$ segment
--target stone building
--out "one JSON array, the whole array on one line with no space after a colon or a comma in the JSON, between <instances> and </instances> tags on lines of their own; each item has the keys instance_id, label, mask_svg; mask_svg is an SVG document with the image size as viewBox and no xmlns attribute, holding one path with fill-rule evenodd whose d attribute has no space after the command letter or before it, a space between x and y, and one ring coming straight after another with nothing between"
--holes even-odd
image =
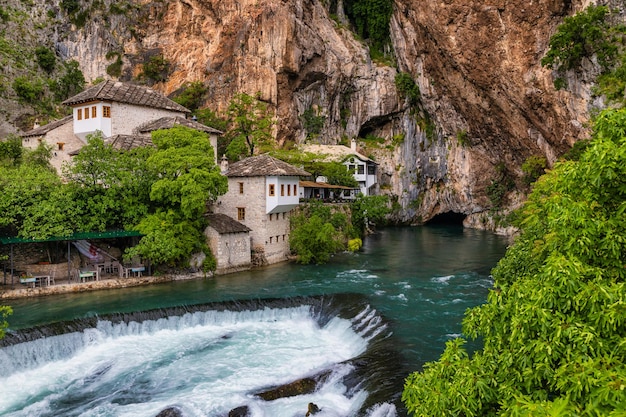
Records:
<instances>
[{"instance_id":1,"label":"stone building","mask_svg":"<svg viewBox=\"0 0 626 417\"><path fill-rule=\"evenodd\" d=\"M53 154L50 163L60 174L63 164L68 162L87 142L87 136L99 132L116 147L122 149L137 146L151 145L150 132L154 130L169 128L175 125L182 125L209 133L211 144L216 152L217 146L217 137L221 132L186 118L191 111L148 87L107 80L100 83L64 101L63 104L72 108L72 115L21 134L23 146L34 149L43 141L52 147Z\"/></svg>"},{"instance_id":2,"label":"stone building","mask_svg":"<svg viewBox=\"0 0 626 417\"><path fill-rule=\"evenodd\" d=\"M209 246L217 262L216 274L220 274L249 269L251 265L250 229L246 226L223 214L217 213L206 216L209 224L205 231L205 235Z\"/></svg>"},{"instance_id":3,"label":"stone building","mask_svg":"<svg viewBox=\"0 0 626 417\"><path fill-rule=\"evenodd\" d=\"M266 263L274 263L286 260L290 253L289 241L290 221L290 213L299 203L299 180L301 176L310 176L308 172L272 157L268 155L261 155L244 159L229 165L226 161L222 161L222 173L228 177L228 192L219 198L214 207L214 211L231 217L249 228L250 232L251 247L256 256Z\"/></svg>"}]
</instances>

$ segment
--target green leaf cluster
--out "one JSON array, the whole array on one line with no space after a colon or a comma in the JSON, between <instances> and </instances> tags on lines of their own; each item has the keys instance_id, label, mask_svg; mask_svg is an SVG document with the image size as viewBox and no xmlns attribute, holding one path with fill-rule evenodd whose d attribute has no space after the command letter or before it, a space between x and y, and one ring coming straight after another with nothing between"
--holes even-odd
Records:
<instances>
[{"instance_id":1,"label":"green leaf cluster","mask_svg":"<svg viewBox=\"0 0 626 417\"><path fill-rule=\"evenodd\" d=\"M577 161L561 161L537 181L517 220L522 233L493 271L494 286L485 305L468 310L463 323L464 334L483 341L483 348L470 355L461 339L450 340L439 360L425 365L423 372L415 372L406 379L402 398L411 414L422 416L621 416L626 415L626 211L626 109L603 111L594 122L593 141Z\"/></svg>"},{"instance_id":2,"label":"green leaf cluster","mask_svg":"<svg viewBox=\"0 0 626 417\"><path fill-rule=\"evenodd\" d=\"M165 81L169 75L170 68L170 64L168 60L161 55L152 55L143 65L142 73L141 74L141 78L145 79L152 83L156 83L158 82Z\"/></svg>"},{"instance_id":3,"label":"green leaf cluster","mask_svg":"<svg viewBox=\"0 0 626 417\"><path fill-rule=\"evenodd\" d=\"M409 73L399 72L395 77L395 82L396 88L401 97L406 98L411 106L417 106L421 99L419 88Z\"/></svg>"},{"instance_id":4,"label":"green leaf cluster","mask_svg":"<svg viewBox=\"0 0 626 417\"><path fill-rule=\"evenodd\" d=\"M390 21L393 10L393 1L389 0L345 0L344 6L346 14L355 28L356 33L364 39L370 39L372 50L382 55L385 48L390 42Z\"/></svg>"},{"instance_id":5,"label":"green leaf cluster","mask_svg":"<svg viewBox=\"0 0 626 417\"><path fill-rule=\"evenodd\" d=\"M12 310L11 307L7 306L0 306L0 339L1 339L5 336L5 331L8 327L8 323L6 320L7 317L12 314Z\"/></svg>"},{"instance_id":6,"label":"green leaf cluster","mask_svg":"<svg viewBox=\"0 0 626 417\"><path fill-rule=\"evenodd\" d=\"M194 112L203 104L208 88L200 81L194 81L196 82L187 83L182 87L182 91L177 96L173 98L174 101L190 110Z\"/></svg>"},{"instance_id":7,"label":"green leaf cluster","mask_svg":"<svg viewBox=\"0 0 626 417\"><path fill-rule=\"evenodd\" d=\"M228 144L226 148L226 154L229 160L234 161L238 160L243 157L253 156L257 147L273 149L273 141L272 130L274 123L273 112L265 102L258 99L258 93L256 97L243 93L237 93L230 102L228 108L228 116L230 123L229 128L225 135L225 139Z\"/></svg>"}]
</instances>

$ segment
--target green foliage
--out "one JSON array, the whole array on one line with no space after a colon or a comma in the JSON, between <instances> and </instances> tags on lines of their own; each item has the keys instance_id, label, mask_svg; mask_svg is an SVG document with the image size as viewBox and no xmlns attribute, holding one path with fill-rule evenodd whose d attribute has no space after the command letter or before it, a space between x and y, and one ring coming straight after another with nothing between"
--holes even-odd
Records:
<instances>
[{"instance_id":1,"label":"green foliage","mask_svg":"<svg viewBox=\"0 0 626 417\"><path fill-rule=\"evenodd\" d=\"M0 8L0 20L4 23L5 23L10 20L10 16L9 12L5 10L1 5Z\"/></svg>"},{"instance_id":2,"label":"green foliage","mask_svg":"<svg viewBox=\"0 0 626 417\"><path fill-rule=\"evenodd\" d=\"M462 130L457 132L456 136L458 144L462 147L467 147L471 145L469 138L468 132L466 130Z\"/></svg>"},{"instance_id":3,"label":"green foliage","mask_svg":"<svg viewBox=\"0 0 626 417\"><path fill-rule=\"evenodd\" d=\"M522 165L521 168L524 175L523 180L526 185L529 185L535 182L540 176L544 174L547 167L547 159L543 156L539 156L533 155L526 159Z\"/></svg>"},{"instance_id":4,"label":"green foliage","mask_svg":"<svg viewBox=\"0 0 626 417\"><path fill-rule=\"evenodd\" d=\"M165 81L169 75L170 63L161 55L154 55L149 58L148 61L143 64L143 70L141 76L142 78L154 83Z\"/></svg>"},{"instance_id":5,"label":"green foliage","mask_svg":"<svg viewBox=\"0 0 626 417\"><path fill-rule=\"evenodd\" d=\"M16 166L21 163L23 154L23 150L20 136L14 135L9 135L4 141L0 141L0 165Z\"/></svg>"},{"instance_id":6,"label":"green foliage","mask_svg":"<svg viewBox=\"0 0 626 417\"><path fill-rule=\"evenodd\" d=\"M20 99L28 103L33 104L40 100L43 95L44 91L43 84L39 81L30 81L30 77L25 76L21 76L16 78L12 83L12 87Z\"/></svg>"},{"instance_id":7,"label":"green foliage","mask_svg":"<svg viewBox=\"0 0 626 417\"><path fill-rule=\"evenodd\" d=\"M371 43L371 48L373 52L383 54L385 47L390 43L390 21L393 10L393 1L389 0L348 0L343 2L346 13L351 22L354 26L357 34L364 39L369 39Z\"/></svg>"},{"instance_id":8,"label":"green foliage","mask_svg":"<svg viewBox=\"0 0 626 417\"><path fill-rule=\"evenodd\" d=\"M106 58L109 59L115 56L116 58L114 62L110 64L106 68L106 73L113 77L120 77L122 73L123 62L121 57L121 53L117 52L107 53Z\"/></svg>"},{"instance_id":9,"label":"green foliage","mask_svg":"<svg viewBox=\"0 0 626 417\"><path fill-rule=\"evenodd\" d=\"M37 60L38 64L42 69L48 73L51 73L54 69L56 65L56 56L54 52L50 49L44 46L40 46L35 49L35 53Z\"/></svg>"},{"instance_id":10,"label":"green foliage","mask_svg":"<svg viewBox=\"0 0 626 417\"><path fill-rule=\"evenodd\" d=\"M297 255L297 259L299 263L306 264L312 263L321 264L327 262L333 254L344 247L342 235L332 223L334 217L331 213L330 208L325 206L320 203L314 203L302 212L291 217L292 229L290 236L290 247ZM338 223L341 223L340 218Z\"/></svg>"},{"instance_id":11,"label":"green foliage","mask_svg":"<svg viewBox=\"0 0 626 417\"><path fill-rule=\"evenodd\" d=\"M365 196L360 193L351 205L352 224L358 235L363 235L371 229L371 227L378 223L379 224L385 221L386 217L391 211L388 196L383 195L375 196Z\"/></svg>"},{"instance_id":12,"label":"green foliage","mask_svg":"<svg viewBox=\"0 0 626 417\"><path fill-rule=\"evenodd\" d=\"M64 73L54 87L55 96L59 101L64 100L80 92L84 89L85 83L84 75L83 74L79 67L79 63L73 59L64 63Z\"/></svg>"},{"instance_id":13,"label":"green foliage","mask_svg":"<svg viewBox=\"0 0 626 417\"><path fill-rule=\"evenodd\" d=\"M582 59L597 54L601 62L606 64L614 52L612 48L606 42L606 34L608 27L606 21L608 10L607 6L590 6L582 12L564 19L563 23L557 28L557 32L551 37L548 51L541 61L542 66L552 67L558 71L566 71L580 66Z\"/></svg>"},{"instance_id":14,"label":"green foliage","mask_svg":"<svg viewBox=\"0 0 626 417\"><path fill-rule=\"evenodd\" d=\"M274 124L273 113L267 104L261 101L256 97L251 96L245 93L237 93L229 103L228 114L230 121L230 125L225 137L228 143L226 150L226 154L229 160L234 161L238 160L242 157L253 156L256 148L260 146L272 146L272 138L271 130Z\"/></svg>"},{"instance_id":15,"label":"green foliage","mask_svg":"<svg viewBox=\"0 0 626 417\"><path fill-rule=\"evenodd\" d=\"M327 163L320 163L321 167L321 175L326 177L329 184L345 186L350 187L358 187L358 182L354 178L353 174L347 170L347 166L341 163L337 162L331 162ZM312 172L305 167L304 169L308 172Z\"/></svg>"},{"instance_id":16,"label":"green foliage","mask_svg":"<svg viewBox=\"0 0 626 417\"><path fill-rule=\"evenodd\" d=\"M80 7L79 0L61 0L60 5L63 10L69 15L72 15L76 13L80 10Z\"/></svg>"},{"instance_id":17,"label":"green foliage","mask_svg":"<svg viewBox=\"0 0 626 417\"><path fill-rule=\"evenodd\" d=\"M408 100L409 104L413 107L413 106L417 106L420 102L421 96L418 85L415 82L412 77L409 73L400 72L395 75L395 82L396 88L400 96Z\"/></svg>"},{"instance_id":18,"label":"green foliage","mask_svg":"<svg viewBox=\"0 0 626 417\"><path fill-rule=\"evenodd\" d=\"M321 131L325 123L326 117L322 115L319 115L317 109L310 107L305 110L301 117L304 129L307 131L307 138L318 136Z\"/></svg>"},{"instance_id":19,"label":"green foliage","mask_svg":"<svg viewBox=\"0 0 626 417\"><path fill-rule=\"evenodd\" d=\"M491 180L491 182L487 187L486 192L492 206L492 209L496 210L501 208L504 202L507 193L515 188L515 184L513 178L506 168L505 163L501 163L496 166L496 178Z\"/></svg>"},{"instance_id":20,"label":"green foliage","mask_svg":"<svg viewBox=\"0 0 626 417\"><path fill-rule=\"evenodd\" d=\"M196 111L196 115L198 122L223 132L227 130L228 126L228 120L219 116L213 111L209 108L204 108ZM223 152L219 153L223 155Z\"/></svg>"},{"instance_id":21,"label":"green foliage","mask_svg":"<svg viewBox=\"0 0 626 417\"><path fill-rule=\"evenodd\" d=\"M361 248L363 244L362 239L358 238L353 238L355 239L350 239L347 246L348 250L352 252L356 252L361 249Z\"/></svg>"},{"instance_id":22,"label":"green foliage","mask_svg":"<svg viewBox=\"0 0 626 417\"><path fill-rule=\"evenodd\" d=\"M538 180L517 220L522 232L494 270L494 288L489 294L487 304L468 310L463 323L464 335L483 340L483 348L470 356L459 339L449 341L439 360L425 365L423 372L416 372L407 378L402 398L410 413L421 416L620 416L626 414L626 299L626 259L626 109L605 110L595 119L592 143L577 161L557 162L552 170Z\"/></svg>"},{"instance_id":23,"label":"green foliage","mask_svg":"<svg viewBox=\"0 0 626 417\"><path fill-rule=\"evenodd\" d=\"M6 320L7 317L13 313L11 307L7 306L0 306L0 339L4 338L5 332L5 331L8 327L8 323Z\"/></svg>"},{"instance_id":24,"label":"green foliage","mask_svg":"<svg viewBox=\"0 0 626 417\"><path fill-rule=\"evenodd\" d=\"M173 100L179 104L194 112L204 103L205 96L208 90L208 88L200 81L194 81L196 82L186 83L183 87L183 91L177 96Z\"/></svg>"},{"instance_id":25,"label":"green foliage","mask_svg":"<svg viewBox=\"0 0 626 417\"><path fill-rule=\"evenodd\" d=\"M593 5L571 17L566 17L550 40L550 48L541 61L542 65L555 69L559 75L554 81L556 90L566 87L566 82L562 75L565 71L580 67L583 58L597 57L602 69L595 92L600 95L605 94L610 101L624 101L624 85L626 85L626 70L624 66L623 37L626 32L625 25L611 25L609 17L611 13L607 6L597 6Z\"/></svg>"},{"instance_id":26,"label":"green foliage","mask_svg":"<svg viewBox=\"0 0 626 417\"><path fill-rule=\"evenodd\" d=\"M213 160L214 153L207 134L192 129L179 126L169 129L152 132L152 138L158 150L147 159L148 166L154 171L158 178L152 185L150 196L151 200L163 208L175 209L181 218L192 220L201 217L206 210L206 202L216 200L218 196L224 194L227 190L227 178L221 175Z\"/></svg>"}]
</instances>

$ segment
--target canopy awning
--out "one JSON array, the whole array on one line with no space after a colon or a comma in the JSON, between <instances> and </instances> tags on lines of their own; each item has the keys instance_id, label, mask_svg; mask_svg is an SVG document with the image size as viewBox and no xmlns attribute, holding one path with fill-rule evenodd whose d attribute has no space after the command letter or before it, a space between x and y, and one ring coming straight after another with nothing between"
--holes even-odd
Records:
<instances>
[{"instance_id":1,"label":"canopy awning","mask_svg":"<svg viewBox=\"0 0 626 417\"><path fill-rule=\"evenodd\" d=\"M53 236L46 239L35 239L23 238L15 236L10 237L6 236L0 237L0 243L5 244L34 243L57 241L70 241L94 239L101 239L125 237L129 237L142 236L142 234L136 231L120 230L108 230L110 231L98 232L77 232L71 235L62 237Z\"/></svg>"}]
</instances>

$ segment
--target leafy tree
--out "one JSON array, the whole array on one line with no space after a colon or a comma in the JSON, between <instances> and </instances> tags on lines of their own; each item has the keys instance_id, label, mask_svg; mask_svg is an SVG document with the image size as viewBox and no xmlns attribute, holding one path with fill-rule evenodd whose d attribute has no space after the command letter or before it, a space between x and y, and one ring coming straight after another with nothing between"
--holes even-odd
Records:
<instances>
[{"instance_id":1,"label":"leafy tree","mask_svg":"<svg viewBox=\"0 0 626 417\"><path fill-rule=\"evenodd\" d=\"M523 179L525 184L529 185L536 181L540 176L544 174L545 170L547 167L547 161L545 157L541 156L532 156L527 159L523 163L521 168L524 175Z\"/></svg>"},{"instance_id":2,"label":"leafy tree","mask_svg":"<svg viewBox=\"0 0 626 417\"><path fill-rule=\"evenodd\" d=\"M7 306L0 306L0 339L4 338L5 332L5 331L8 327L8 323L6 319L11 313L12 315L12 311L11 307Z\"/></svg>"},{"instance_id":3,"label":"leafy tree","mask_svg":"<svg viewBox=\"0 0 626 417\"><path fill-rule=\"evenodd\" d=\"M196 111L196 115L199 122L207 126L214 128L223 132L227 130L228 126L228 120L219 116L213 111L209 108L204 108Z\"/></svg>"},{"instance_id":4,"label":"leafy tree","mask_svg":"<svg viewBox=\"0 0 626 417\"><path fill-rule=\"evenodd\" d=\"M304 128L307 132L307 137L315 137L320 134L326 121L326 117L322 115L318 114L318 111L312 107L307 108L301 116L301 120Z\"/></svg>"},{"instance_id":5,"label":"leafy tree","mask_svg":"<svg viewBox=\"0 0 626 417\"><path fill-rule=\"evenodd\" d=\"M35 53L37 60L38 64L42 69L48 73L51 73L54 69L56 65L56 56L54 52L50 49L44 46L40 46L35 49Z\"/></svg>"},{"instance_id":6,"label":"leafy tree","mask_svg":"<svg viewBox=\"0 0 626 417\"><path fill-rule=\"evenodd\" d=\"M166 80L169 74L170 68L170 62L161 55L156 55L151 57L143 66L143 70L141 76L146 79L154 83L164 81Z\"/></svg>"},{"instance_id":7,"label":"leafy tree","mask_svg":"<svg viewBox=\"0 0 626 417\"><path fill-rule=\"evenodd\" d=\"M150 187L150 198L156 208L136 225L136 229L145 235L138 244L127 253L129 257L139 255L154 262L175 264L187 260L193 251L205 249L203 231L206 224L203 217L208 203L227 191L227 179L222 175L213 160L213 150L206 134L186 127L178 126L170 129L153 132L151 137L158 149L147 160L148 167L154 174L156 179Z\"/></svg>"},{"instance_id":8,"label":"leafy tree","mask_svg":"<svg viewBox=\"0 0 626 417\"><path fill-rule=\"evenodd\" d=\"M319 215L315 214L291 230L290 239L290 246L297 254L297 261L303 264L315 263L319 264L327 262L332 254L344 247L341 236L330 222L324 222Z\"/></svg>"},{"instance_id":9,"label":"leafy tree","mask_svg":"<svg viewBox=\"0 0 626 417\"><path fill-rule=\"evenodd\" d=\"M347 166L341 163L337 162L332 162L328 163L324 163L321 168L322 175L326 177L329 184L345 186L350 187L358 187L358 183L355 179L352 173L348 170ZM304 169L308 171L308 167Z\"/></svg>"},{"instance_id":10,"label":"leafy tree","mask_svg":"<svg viewBox=\"0 0 626 417\"><path fill-rule=\"evenodd\" d=\"M31 81L27 76L18 77L13 81L12 86L19 98L28 103L35 104L43 95L44 91L43 84L39 81Z\"/></svg>"},{"instance_id":11,"label":"leafy tree","mask_svg":"<svg viewBox=\"0 0 626 417\"><path fill-rule=\"evenodd\" d=\"M20 164L22 160L23 153L23 149L20 136L14 135L9 135L4 141L0 141L0 164L3 165L16 166Z\"/></svg>"},{"instance_id":12,"label":"leafy tree","mask_svg":"<svg viewBox=\"0 0 626 417\"><path fill-rule=\"evenodd\" d=\"M372 225L385 221L386 217L391 211L388 197L383 195L375 196L367 196L359 194L355 200L351 205L352 225L358 233L358 235L365 235Z\"/></svg>"},{"instance_id":13,"label":"leafy tree","mask_svg":"<svg viewBox=\"0 0 626 417\"><path fill-rule=\"evenodd\" d=\"M230 102L228 109L228 115L230 119L230 126L226 136L229 143L227 147L227 155L230 160L238 160L243 156L253 156L255 149L259 146L268 145L272 139L272 135L271 130L274 123L273 114L267 104L254 97L244 93L237 93Z\"/></svg>"},{"instance_id":14,"label":"leafy tree","mask_svg":"<svg viewBox=\"0 0 626 417\"><path fill-rule=\"evenodd\" d=\"M389 25L393 9L393 2L390 0L348 0L344 2L347 15L355 27L357 34L363 38L370 40L374 49L382 52L385 46L389 43L390 37Z\"/></svg>"},{"instance_id":15,"label":"leafy tree","mask_svg":"<svg viewBox=\"0 0 626 417\"><path fill-rule=\"evenodd\" d=\"M75 60L71 60L64 63L64 74L57 82L54 91L55 95L58 100L64 100L80 92L84 89L85 83L84 75L83 74L79 67L79 63Z\"/></svg>"},{"instance_id":16,"label":"leafy tree","mask_svg":"<svg viewBox=\"0 0 626 417\"><path fill-rule=\"evenodd\" d=\"M183 106L194 112L203 104L208 88L200 81L194 81L196 82L186 83L183 87L183 89L181 93L172 100Z\"/></svg>"},{"instance_id":17,"label":"leafy tree","mask_svg":"<svg viewBox=\"0 0 626 417\"><path fill-rule=\"evenodd\" d=\"M558 162L551 171L538 180L519 217L520 235L493 271L494 286L485 305L468 310L463 323L464 334L484 341L484 347L471 356L463 346L464 339L450 340L439 360L425 365L423 372L416 372L407 378L402 398L410 412L422 416L445 415L484 416L621 416L626 414L626 310L624 301L626 272L626 149L626 109L603 111L595 121L593 140L578 161Z\"/></svg>"}]
</instances>

